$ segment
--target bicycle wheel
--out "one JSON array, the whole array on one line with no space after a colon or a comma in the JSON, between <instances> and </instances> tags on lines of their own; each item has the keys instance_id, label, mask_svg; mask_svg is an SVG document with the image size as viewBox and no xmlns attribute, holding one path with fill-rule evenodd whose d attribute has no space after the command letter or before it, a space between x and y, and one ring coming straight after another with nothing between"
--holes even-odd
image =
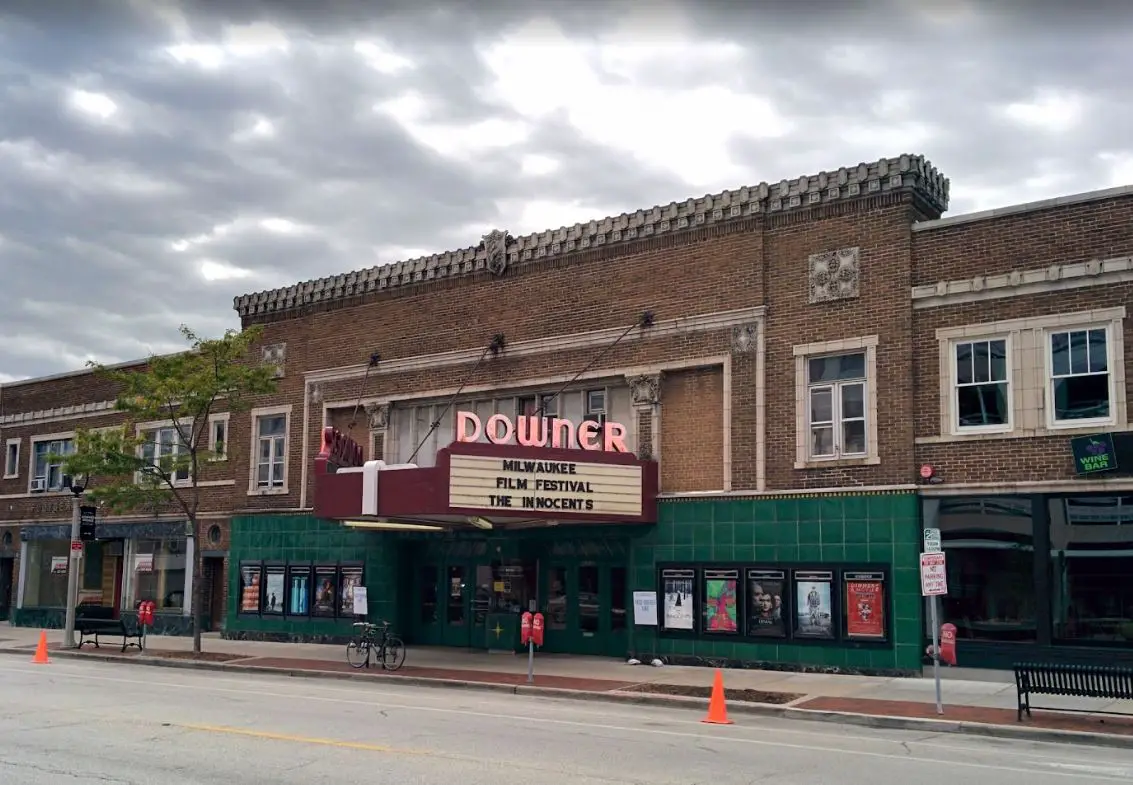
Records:
<instances>
[{"instance_id":1,"label":"bicycle wheel","mask_svg":"<svg viewBox=\"0 0 1133 785\"><path fill-rule=\"evenodd\" d=\"M391 672L399 669L404 663L406 656L406 651L403 643L398 637L390 636L386 641L385 645L382 652L382 664L383 668Z\"/></svg>"},{"instance_id":2,"label":"bicycle wheel","mask_svg":"<svg viewBox=\"0 0 1133 785\"><path fill-rule=\"evenodd\" d=\"M348 663L354 668L359 669L368 665L370 654L370 643L365 640L351 640L346 647L347 659Z\"/></svg>"}]
</instances>

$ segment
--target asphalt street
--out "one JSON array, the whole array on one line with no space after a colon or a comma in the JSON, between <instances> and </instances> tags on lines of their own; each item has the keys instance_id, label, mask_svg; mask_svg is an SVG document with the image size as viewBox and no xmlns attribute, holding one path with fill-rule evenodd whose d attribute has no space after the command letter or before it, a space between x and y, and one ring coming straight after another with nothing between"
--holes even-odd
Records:
<instances>
[{"instance_id":1,"label":"asphalt street","mask_svg":"<svg viewBox=\"0 0 1133 785\"><path fill-rule=\"evenodd\" d=\"M339 785L385 783L392 785L587 785L605 783L746 785L759 781L785 785L911 783L925 785L1049 785L1133 782L1133 750L995 740L966 736L878 730L734 715L734 726L701 725L699 711L568 701L459 690L227 674L58 659L42 667L6 655L0 661L0 781L3 785L144 784Z\"/></svg>"}]
</instances>

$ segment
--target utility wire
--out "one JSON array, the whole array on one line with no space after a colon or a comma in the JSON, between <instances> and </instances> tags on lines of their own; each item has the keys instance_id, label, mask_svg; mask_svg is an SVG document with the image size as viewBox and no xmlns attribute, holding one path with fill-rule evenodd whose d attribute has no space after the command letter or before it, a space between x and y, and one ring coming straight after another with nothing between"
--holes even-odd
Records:
<instances>
[{"instance_id":1,"label":"utility wire","mask_svg":"<svg viewBox=\"0 0 1133 785\"><path fill-rule=\"evenodd\" d=\"M505 341L503 334L496 334L485 348L470 372L464 379L459 387L441 411L436 420L432 422L428 431L414 450L407 462L412 463L417 454L441 423L442 419L460 396L467 385L489 354L496 356L504 349Z\"/></svg>"},{"instance_id":2,"label":"utility wire","mask_svg":"<svg viewBox=\"0 0 1133 785\"><path fill-rule=\"evenodd\" d=\"M361 383L357 399L353 410L351 419L348 426L348 430L353 430L357 420L357 415L366 391L366 386L371 370L377 367L381 360L380 354L376 352L371 355Z\"/></svg>"},{"instance_id":3,"label":"utility wire","mask_svg":"<svg viewBox=\"0 0 1133 785\"><path fill-rule=\"evenodd\" d=\"M564 384L553 394L542 399L533 416L538 418L545 414L545 407L547 403L554 401L568 388L633 331L639 328L643 329L653 326L654 318L652 311L645 311L636 323L630 326L615 340L598 353L581 369L569 380Z\"/></svg>"}]
</instances>

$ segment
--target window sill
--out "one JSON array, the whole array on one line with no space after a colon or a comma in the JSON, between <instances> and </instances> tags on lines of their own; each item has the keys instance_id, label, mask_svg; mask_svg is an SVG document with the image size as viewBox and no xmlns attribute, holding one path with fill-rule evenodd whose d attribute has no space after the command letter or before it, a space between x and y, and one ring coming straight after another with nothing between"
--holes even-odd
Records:
<instances>
[{"instance_id":1,"label":"window sill","mask_svg":"<svg viewBox=\"0 0 1133 785\"><path fill-rule=\"evenodd\" d=\"M20 479L18 474L6 474L2 476L3 481L4 480Z\"/></svg>"},{"instance_id":2,"label":"window sill","mask_svg":"<svg viewBox=\"0 0 1133 785\"><path fill-rule=\"evenodd\" d=\"M280 488L253 488L248 491L247 496L275 496L286 495L290 492L287 487L282 487Z\"/></svg>"},{"instance_id":3,"label":"window sill","mask_svg":"<svg viewBox=\"0 0 1133 785\"><path fill-rule=\"evenodd\" d=\"M1096 424L1084 426L1064 427L1052 429L1018 430L999 432L984 432L968 434L952 434L916 437L914 441L915 445L925 445L1035 438L1063 437L1095 434L1100 430L1113 433L1133 432L1133 428L1126 426Z\"/></svg>"},{"instance_id":4,"label":"window sill","mask_svg":"<svg viewBox=\"0 0 1133 785\"><path fill-rule=\"evenodd\" d=\"M851 458L825 458L813 459L803 462L795 462L793 468L797 470L867 466L878 465L882 462L879 456L866 456Z\"/></svg>"},{"instance_id":5,"label":"window sill","mask_svg":"<svg viewBox=\"0 0 1133 785\"><path fill-rule=\"evenodd\" d=\"M1099 429L1112 429L1116 427L1117 423L1116 418L1099 419L1068 421L1063 423L1055 422L1047 422L1045 427L1047 431L1060 433L1068 431L1095 431Z\"/></svg>"}]
</instances>

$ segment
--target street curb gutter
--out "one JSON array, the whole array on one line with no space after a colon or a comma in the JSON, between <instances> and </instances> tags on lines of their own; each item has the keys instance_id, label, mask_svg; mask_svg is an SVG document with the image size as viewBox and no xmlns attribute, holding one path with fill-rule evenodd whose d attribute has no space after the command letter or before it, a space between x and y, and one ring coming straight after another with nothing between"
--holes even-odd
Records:
<instances>
[{"instance_id":1,"label":"street curb gutter","mask_svg":"<svg viewBox=\"0 0 1133 785\"><path fill-rule=\"evenodd\" d=\"M116 655L62 651L52 651L50 656L67 659L90 660L125 665L134 664L175 669L198 670L268 676L377 683L467 690L581 701L653 706L666 708L703 709L706 701L696 698L624 692L598 692L559 688L419 677L311 670L297 670L215 662L200 662L144 656L126 659ZM939 719L875 715L762 704L733 702L728 705L729 713L742 715L834 723L880 729L949 733L1014 740L1089 745L1127 749L1133 746L1133 738L1124 735L968 722ZM15 649L0 649L0 653L26 656L28 652Z\"/></svg>"}]
</instances>

